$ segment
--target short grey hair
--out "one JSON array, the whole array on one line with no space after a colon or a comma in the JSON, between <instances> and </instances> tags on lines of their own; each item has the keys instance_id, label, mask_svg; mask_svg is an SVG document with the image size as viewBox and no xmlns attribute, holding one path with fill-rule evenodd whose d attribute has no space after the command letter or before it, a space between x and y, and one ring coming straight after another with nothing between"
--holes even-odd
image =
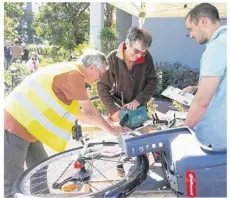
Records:
<instances>
[{"instance_id":1,"label":"short grey hair","mask_svg":"<svg viewBox=\"0 0 230 198\"><path fill-rule=\"evenodd\" d=\"M84 53L80 57L78 61L80 61L83 65L84 67L88 67L93 64L94 66L95 64L97 68L99 68L105 65L106 64L107 66L107 62L105 54L101 52L96 50L91 49L89 50L88 50Z\"/></svg>"},{"instance_id":2,"label":"short grey hair","mask_svg":"<svg viewBox=\"0 0 230 198\"><path fill-rule=\"evenodd\" d=\"M190 22L194 22L197 25L201 17L205 17L210 19L212 22L213 23L220 22L219 13L216 7L208 3L202 3L196 6L192 9L190 10L186 16L185 20L187 20L188 17L190 17Z\"/></svg>"},{"instance_id":3,"label":"short grey hair","mask_svg":"<svg viewBox=\"0 0 230 198\"><path fill-rule=\"evenodd\" d=\"M149 32L143 29L141 29L137 27L131 27L128 31L126 39L126 43L127 43L131 45L133 45L131 44L137 41L141 42L142 46L142 47L146 49L150 47L152 42L152 37Z\"/></svg>"}]
</instances>

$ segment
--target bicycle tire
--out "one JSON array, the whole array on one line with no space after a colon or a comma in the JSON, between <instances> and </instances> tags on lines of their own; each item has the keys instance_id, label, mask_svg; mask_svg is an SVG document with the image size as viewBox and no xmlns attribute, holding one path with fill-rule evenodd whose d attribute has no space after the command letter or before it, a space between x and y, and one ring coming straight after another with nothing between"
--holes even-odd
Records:
<instances>
[{"instance_id":1,"label":"bicycle tire","mask_svg":"<svg viewBox=\"0 0 230 198\"><path fill-rule=\"evenodd\" d=\"M89 194L85 195L88 197L125 197L132 193L136 188L137 187L146 179L149 168L149 165L147 157L145 155L141 155L136 158L136 163L134 167L131 171L129 171L128 175L118 183L114 185L102 190L102 191ZM26 170L16 181L13 190L13 194L17 196L16 197L20 198L21 197L27 197L27 196L35 198L39 197L41 196L27 195L25 194L21 188L23 179L33 171L39 167L40 165L41 169L45 166L45 164L42 168L42 164L49 161L58 156L65 155L70 152L76 151L81 149L84 147L79 147L77 148L71 149L51 156L39 163L34 165ZM118 143L112 142L102 142L98 143L92 143L87 147L90 147L101 144L104 146L115 145L119 144ZM69 197L71 194L71 197L75 197L77 195L66 193L62 194L56 194L53 196L50 194L44 197Z\"/></svg>"}]
</instances>

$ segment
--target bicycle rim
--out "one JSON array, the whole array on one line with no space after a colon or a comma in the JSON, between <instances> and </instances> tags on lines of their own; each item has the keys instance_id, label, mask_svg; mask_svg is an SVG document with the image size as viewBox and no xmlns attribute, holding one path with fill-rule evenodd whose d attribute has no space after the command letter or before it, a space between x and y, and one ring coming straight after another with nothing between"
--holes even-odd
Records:
<instances>
[{"instance_id":1,"label":"bicycle rim","mask_svg":"<svg viewBox=\"0 0 230 198\"><path fill-rule=\"evenodd\" d=\"M110 158L101 156L96 158L92 160L87 164L86 168L90 173L90 179L85 185L82 181L82 186L80 190L79 189L71 192L65 192L61 189L53 189L52 184L61 176L61 181L71 176L76 175L78 170L73 169L73 162L78 159L79 153L82 149L82 147L73 149L51 156L45 160L38 164L26 170L15 183L14 190L17 198L21 195L32 197L87 197L123 197L127 196L134 191L137 186L146 178L148 170L148 161L145 155L139 156L135 158L134 163L124 163L125 176L123 178L117 174L117 166L120 162L121 157L120 155ZM31 193L32 189L40 185L46 181L46 176L39 174L39 177L34 177L36 174L44 172L44 168L48 166L47 173L47 178L48 189L38 189L41 190ZM93 148L99 145L103 145L103 148L105 148L118 145L117 143L106 142L102 143L95 143L88 148ZM31 185L31 181L36 181L40 179L39 183ZM62 175L63 172L67 167L68 173L67 171ZM43 193L47 190L50 192L47 194Z\"/></svg>"}]
</instances>

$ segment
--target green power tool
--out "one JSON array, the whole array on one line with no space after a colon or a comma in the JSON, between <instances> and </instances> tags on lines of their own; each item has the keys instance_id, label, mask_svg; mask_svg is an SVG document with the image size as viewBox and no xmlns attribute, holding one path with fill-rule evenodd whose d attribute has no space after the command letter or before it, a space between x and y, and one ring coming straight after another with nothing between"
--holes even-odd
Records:
<instances>
[{"instance_id":1,"label":"green power tool","mask_svg":"<svg viewBox=\"0 0 230 198\"><path fill-rule=\"evenodd\" d=\"M147 115L146 106L141 106L136 109L137 110L122 109L118 112L120 112L120 125L123 126L127 127L131 129L134 129L143 125L143 124L147 119Z\"/></svg>"},{"instance_id":2,"label":"green power tool","mask_svg":"<svg viewBox=\"0 0 230 198\"><path fill-rule=\"evenodd\" d=\"M147 119L147 111L146 106L140 106L135 110L133 110L127 109L122 108L124 105L123 94L123 92L121 92L121 100L114 96L112 96L114 100L115 104L121 108L123 109L121 109L119 110L120 118L120 125L123 126L127 127L131 129L134 129L143 125L143 124Z\"/></svg>"}]
</instances>

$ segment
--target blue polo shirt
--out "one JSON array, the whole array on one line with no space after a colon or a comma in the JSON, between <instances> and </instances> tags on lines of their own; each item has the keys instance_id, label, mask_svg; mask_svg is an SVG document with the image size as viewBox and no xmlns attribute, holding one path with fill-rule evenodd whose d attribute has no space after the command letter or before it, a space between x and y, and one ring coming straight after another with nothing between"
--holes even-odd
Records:
<instances>
[{"instance_id":1,"label":"blue polo shirt","mask_svg":"<svg viewBox=\"0 0 230 198\"><path fill-rule=\"evenodd\" d=\"M227 148L227 134L226 136L227 128L227 121L226 123L227 115L227 26L222 26L216 30L209 41L206 45L206 49L203 54L201 59L200 66L200 78L204 76L217 76L221 78L220 82L210 103L204 115L198 124L194 128L196 132L198 138L202 144L207 145L212 145L212 148L216 149Z\"/></svg>"}]
</instances>

